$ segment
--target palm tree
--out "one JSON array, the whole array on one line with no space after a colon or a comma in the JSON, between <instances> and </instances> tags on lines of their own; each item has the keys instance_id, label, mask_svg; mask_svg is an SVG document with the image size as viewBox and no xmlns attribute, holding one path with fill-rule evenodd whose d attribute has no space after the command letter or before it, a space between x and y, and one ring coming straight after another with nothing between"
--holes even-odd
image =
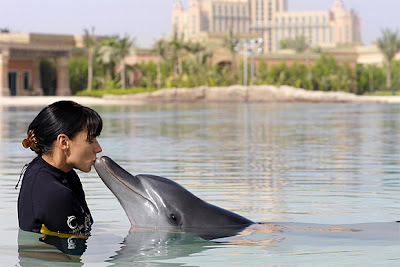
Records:
<instances>
[{"instance_id":1,"label":"palm tree","mask_svg":"<svg viewBox=\"0 0 400 267\"><path fill-rule=\"evenodd\" d=\"M161 38L155 43L153 49L156 53L158 57L157 66L157 88L160 89L161 87L161 62L166 59L166 55L168 48L168 44L165 40Z\"/></svg>"},{"instance_id":2,"label":"palm tree","mask_svg":"<svg viewBox=\"0 0 400 267\"><path fill-rule=\"evenodd\" d=\"M228 49L231 55L231 59L232 63L231 62L233 76L234 82L235 84L237 81L237 71L236 52L236 46L237 44L235 38L234 40L234 36L232 28L230 28L227 35L225 37L223 41L223 43L224 47Z\"/></svg>"},{"instance_id":3,"label":"palm tree","mask_svg":"<svg viewBox=\"0 0 400 267\"><path fill-rule=\"evenodd\" d=\"M90 92L93 86L93 63L96 47L96 39L94 27L92 27L91 32L87 29L84 29L84 34L85 32L84 38L85 46L87 50L88 58L88 81L87 90Z\"/></svg>"},{"instance_id":4,"label":"palm tree","mask_svg":"<svg viewBox=\"0 0 400 267\"><path fill-rule=\"evenodd\" d=\"M116 44L118 40L118 37L114 36L109 38L102 41L100 45L100 47L98 51L98 55L97 59L100 63L104 65L106 69L106 75L105 79L107 84L110 80L112 76L112 69L116 62L117 53Z\"/></svg>"},{"instance_id":5,"label":"palm tree","mask_svg":"<svg viewBox=\"0 0 400 267\"><path fill-rule=\"evenodd\" d=\"M116 55L122 68L121 71L121 86L122 88L126 88L126 72L125 57L132 53L131 52L131 51L134 46L135 41L128 36L125 36L125 37L118 39L115 45L116 49Z\"/></svg>"},{"instance_id":6,"label":"palm tree","mask_svg":"<svg viewBox=\"0 0 400 267\"><path fill-rule=\"evenodd\" d=\"M181 75L183 70L182 63L182 54L181 56L185 44L183 34L180 36L178 36L178 33L175 27L172 38L169 43L169 46L171 50L172 54L172 58L174 71L174 75L179 74L177 75Z\"/></svg>"},{"instance_id":7,"label":"palm tree","mask_svg":"<svg viewBox=\"0 0 400 267\"><path fill-rule=\"evenodd\" d=\"M200 43L196 42L195 43L189 42L187 42L184 46L185 50L189 52L192 56L192 60L188 62L190 62L189 69L189 75L193 77L195 84L199 84L199 81L203 79L204 81L204 75L207 71L207 67L208 59L212 56L212 52L208 50L205 46Z\"/></svg>"},{"instance_id":8,"label":"palm tree","mask_svg":"<svg viewBox=\"0 0 400 267\"><path fill-rule=\"evenodd\" d=\"M198 43L187 42L184 46L185 50L192 54L194 58L196 64L200 65L202 60L201 58L202 54L205 50L205 48L202 44Z\"/></svg>"},{"instance_id":9,"label":"palm tree","mask_svg":"<svg viewBox=\"0 0 400 267\"><path fill-rule=\"evenodd\" d=\"M386 30L383 30L383 36L377 40L377 45L381 51L384 55L386 60L386 68L387 66L386 74L386 85L387 89L392 89L392 93L394 96L394 88L392 88L392 82L391 71L392 61L395 56L400 50L400 39L398 35L398 31L394 32L388 29L384 29Z\"/></svg>"}]
</instances>

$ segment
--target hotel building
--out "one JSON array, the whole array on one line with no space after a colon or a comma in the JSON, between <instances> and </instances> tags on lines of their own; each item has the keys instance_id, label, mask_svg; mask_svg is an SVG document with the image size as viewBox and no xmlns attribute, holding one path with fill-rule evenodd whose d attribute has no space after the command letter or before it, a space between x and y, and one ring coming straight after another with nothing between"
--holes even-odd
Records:
<instances>
[{"instance_id":1,"label":"hotel building","mask_svg":"<svg viewBox=\"0 0 400 267\"><path fill-rule=\"evenodd\" d=\"M255 33L264 40L264 53L270 53L279 51L279 44L282 39L294 39L298 36L304 36L308 42L310 46L333 47L339 44L346 44L361 43L361 38L360 19L355 11L344 7L343 1L339 0L335 0L331 9L326 11L288 11L288 0L211 0L207 1L199 0L189 0L187 9L185 9L180 1L175 1L172 11L172 28L178 35L182 35L186 39L191 39L202 33L225 33L231 29L235 34L248 33Z\"/></svg>"}]
</instances>

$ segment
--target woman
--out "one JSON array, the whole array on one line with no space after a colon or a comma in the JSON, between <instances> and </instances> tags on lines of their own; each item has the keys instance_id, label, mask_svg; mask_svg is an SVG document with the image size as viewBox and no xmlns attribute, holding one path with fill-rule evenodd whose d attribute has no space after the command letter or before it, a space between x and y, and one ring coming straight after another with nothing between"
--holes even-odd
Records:
<instances>
[{"instance_id":1,"label":"woman","mask_svg":"<svg viewBox=\"0 0 400 267\"><path fill-rule=\"evenodd\" d=\"M102 128L102 119L96 111L71 101L58 101L44 108L31 123L28 128L28 137L23 140L23 146L32 150L38 155L28 166L25 171L18 200L18 209L19 225L22 230L36 232L46 229L57 232L76 234L89 234L93 221L85 199L85 195L79 177L73 169L78 169L84 172L89 172L96 158L96 154L103 151L95 138L100 135Z\"/></svg>"}]
</instances>

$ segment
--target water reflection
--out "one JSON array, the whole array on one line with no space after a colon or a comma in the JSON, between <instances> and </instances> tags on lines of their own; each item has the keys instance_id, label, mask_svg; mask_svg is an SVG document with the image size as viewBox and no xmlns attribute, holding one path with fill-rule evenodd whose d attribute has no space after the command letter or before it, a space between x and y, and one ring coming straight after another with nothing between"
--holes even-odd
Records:
<instances>
[{"instance_id":1,"label":"water reflection","mask_svg":"<svg viewBox=\"0 0 400 267\"><path fill-rule=\"evenodd\" d=\"M109 156L133 174L148 173L167 177L176 181L202 199L242 215L256 222L261 222L348 223L385 222L399 220L400 215L399 182L400 172L400 105L360 104L312 104L289 103L285 104L257 104L213 105L201 104L179 105L171 104L136 106L94 106L104 119L104 130L99 139L105 155ZM0 243L0 254L17 258L17 249L10 250L10 240L16 240L18 225L16 211L18 192L14 188L23 165L31 161L34 156L33 152L24 149L21 144L29 124L42 108L0 107L0 215L2 222L0 232L4 238ZM177 236L177 242L205 242L203 247L195 248L201 256L194 252L189 257L181 256L180 262L196 265L205 260L216 260L231 266L233 262L246 262L250 265L263 265L266 256L285 255L285 264L296 264L295 258L305 251L303 241L307 240L316 247L320 243L326 245L320 238L295 235L292 240L298 242L292 246L286 236L266 233L251 235L254 243L279 238L270 244L275 247L254 248L247 245L246 249L219 244L215 248L207 241L191 240L186 236ZM96 224L105 224L131 226L118 202L95 173L79 173ZM89 238L86 251L80 258L81 262L101 263L113 256L122 258L129 253L115 253L125 247L126 252L131 245L120 244L126 238L128 244L136 242L134 236L124 234L112 235L105 230ZM361 240L346 254L340 244L336 248L320 247L320 254L314 254L311 261L319 263L334 260L332 255L339 256L359 266L360 257L381 256L379 263L387 264L386 259L396 259L398 252L393 246L384 249L371 247L363 253L351 253L362 246ZM186 246L168 246L175 238L166 236L157 240L165 240L166 246L158 249L179 250ZM282 264L280 256L275 262L271 257L268 262ZM38 245L46 245L37 238ZM157 251L155 242L152 250Z\"/></svg>"},{"instance_id":2,"label":"water reflection","mask_svg":"<svg viewBox=\"0 0 400 267\"><path fill-rule=\"evenodd\" d=\"M18 235L18 248L19 262L20 266L32 266L36 264L39 265L44 261L59 262L64 262L81 263L81 257L86 250L87 246L86 243L87 239L74 236L66 237L62 237L51 235L45 235L19 230Z\"/></svg>"},{"instance_id":3,"label":"water reflection","mask_svg":"<svg viewBox=\"0 0 400 267\"><path fill-rule=\"evenodd\" d=\"M138 262L142 261L151 262L155 260L162 260L183 258L198 253L203 252L206 250L213 249L215 244L190 234L176 233L164 231L145 230L141 231L137 229L132 229L128 235L124 239L122 248L115 255L110 258L109 262L117 263L122 262Z\"/></svg>"},{"instance_id":4,"label":"water reflection","mask_svg":"<svg viewBox=\"0 0 400 267\"><path fill-rule=\"evenodd\" d=\"M225 188L219 191L221 195L211 195L226 205L231 205L232 198L228 203L223 202L223 193L228 197L235 193L241 198L241 204L252 209L245 209L248 214L262 214L260 221L279 220L291 220L291 215L302 214L313 217L317 214L303 208L288 212L296 201L300 204L309 203L309 196L318 193L322 199L339 191L345 196L364 197L355 191L367 192L365 181L369 181L367 187L385 188L387 183L372 183L368 176L394 173L399 173L398 145L393 142L399 134L399 106L333 104L329 105L310 104L244 105L166 105L139 107L120 107L121 112L107 114L106 108L103 113L106 124L110 131L102 136L109 142L113 141L113 147L107 149L107 155L115 158L125 165L131 165L134 173L144 172L161 174L189 186L189 189L206 188ZM250 194L262 199L263 204L251 201ZM210 194L202 190L202 194Z\"/></svg>"},{"instance_id":5,"label":"water reflection","mask_svg":"<svg viewBox=\"0 0 400 267\"><path fill-rule=\"evenodd\" d=\"M263 256L254 262L263 263L263 257L268 256L270 263L279 262L296 263L296 257L307 255L323 259L328 255L334 255L337 263L341 263L336 256L341 255L353 256L346 261L369 263L379 261L388 256L398 248L400 235L400 223L393 222L389 223L375 223L338 225L332 224L328 225L292 223L258 224L251 226L237 235L208 241L194 235L167 231L138 228L131 228L128 234L121 238L120 234L113 234L113 230L106 232L101 232L98 228L88 240L72 238L48 239L52 236L45 236L23 231L19 231L18 242L19 264L23 266L42 265L47 262L50 266L55 262L74 263L74 266L81 266L85 262L100 263L104 261L114 265L140 264L144 266L152 266L169 264L173 266L179 266L187 259L201 255L211 254L214 260L225 253L242 262L253 262L248 258L240 258L244 251L256 251L261 250ZM354 260L354 254L359 255L363 260ZM399 261L395 258L391 258L394 264Z\"/></svg>"}]
</instances>

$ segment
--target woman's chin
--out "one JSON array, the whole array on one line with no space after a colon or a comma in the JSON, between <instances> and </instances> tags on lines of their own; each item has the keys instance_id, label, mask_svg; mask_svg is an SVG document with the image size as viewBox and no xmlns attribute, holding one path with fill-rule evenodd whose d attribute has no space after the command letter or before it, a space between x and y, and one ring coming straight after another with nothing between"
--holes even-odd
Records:
<instances>
[{"instance_id":1,"label":"woman's chin","mask_svg":"<svg viewBox=\"0 0 400 267\"><path fill-rule=\"evenodd\" d=\"M87 173L91 171L91 166L83 168L77 168L81 171Z\"/></svg>"}]
</instances>

